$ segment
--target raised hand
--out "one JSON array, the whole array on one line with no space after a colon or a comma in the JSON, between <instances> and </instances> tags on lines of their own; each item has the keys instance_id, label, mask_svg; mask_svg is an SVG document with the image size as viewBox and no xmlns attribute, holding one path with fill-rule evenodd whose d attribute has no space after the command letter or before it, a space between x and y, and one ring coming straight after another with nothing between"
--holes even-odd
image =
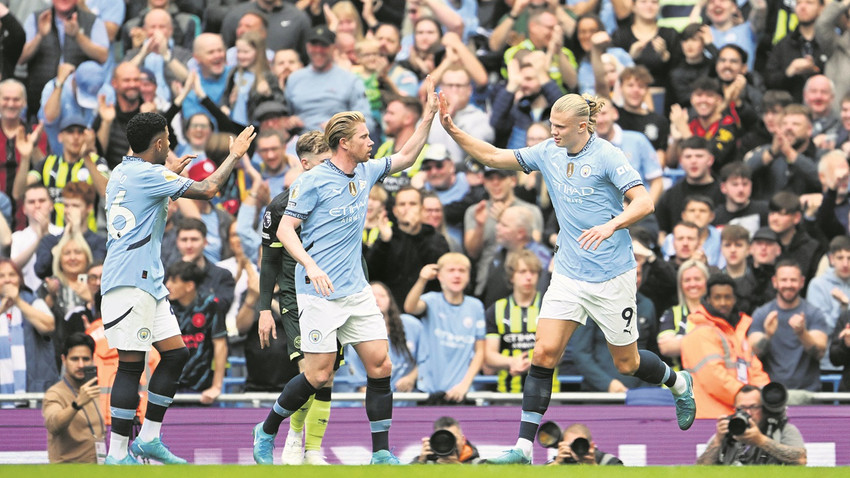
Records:
<instances>
[{"instance_id":1,"label":"raised hand","mask_svg":"<svg viewBox=\"0 0 850 478\"><path fill-rule=\"evenodd\" d=\"M75 65L68 63L63 63L59 65L57 70L56 83L59 84L64 84L67 79L75 70Z\"/></svg>"},{"instance_id":2,"label":"raised hand","mask_svg":"<svg viewBox=\"0 0 850 478\"><path fill-rule=\"evenodd\" d=\"M192 154L188 154L183 156L179 158L172 152L167 155L165 167L177 174L181 174L186 167L191 163L193 159L197 158L197 155Z\"/></svg>"},{"instance_id":3,"label":"raised hand","mask_svg":"<svg viewBox=\"0 0 850 478\"><path fill-rule=\"evenodd\" d=\"M769 338L773 337L777 329L778 325L778 311L774 310L769 312L765 319L764 325L765 335Z\"/></svg>"},{"instance_id":4,"label":"raised hand","mask_svg":"<svg viewBox=\"0 0 850 478\"><path fill-rule=\"evenodd\" d=\"M434 117L438 111L441 111L440 103L440 99L435 92L435 85L432 77L428 75L425 80L427 97L425 107L425 112L424 114L426 118L430 119Z\"/></svg>"},{"instance_id":5,"label":"raised hand","mask_svg":"<svg viewBox=\"0 0 850 478\"><path fill-rule=\"evenodd\" d=\"M111 123L115 119L116 115L116 111L115 106L107 103L105 94L98 94L98 114L103 122Z\"/></svg>"},{"instance_id":6,"label":"raised hand","mask_svg":"<svg viewBox=\"0 0 850 478\"><path fill-rule=\"evenodd\" d=\"M38 16L37 21L37 28L38 32L41 36L45 36L49 35L52 28L52 23L53 19L52 14L52 9L47 9Z\"/></svg>"},{"instance_id":7,"label":"raised hand","mask_svg":"<svg viewBox=\"0 0 850 478\"><path fill-rule=\"evenodd\" d=\"M435 264L428 264L423 267L420 272L419 277L421 279L428 281L436 279L439 271L439 267Z\"/></svg>"},{"instance_id":8,"label":"raised hand","mask_svg":"<svg viewBox=\"0 0 850 478\"><path fill-rule=\"evenodd\" d=\"M36 144L41 135L43 128L43 122L39 122L38 124L31 133L27 134L23 125L20 125L18 132L15 137L15 146L21 158L30 158Z\"/></svg>"},{"instance_id":9,"label":"raised hand","mask_svg":"<svg viewBox=\"0 0 850 478\"><path fill-rule=\"evenodd\" d=\"M72 38L77 36L80 31L80 27L78 21L77 13L76 12L71 15L70 19L63 19L64 26L65 30L65 35Z\"/></svg>"},{"instance_id":10,"label":"raised hand","mask_svg":"<svg viewBox=\"0 0 850 478\"><path fill-rule=\"evenodd\" d=\"M245 154L256 136L253 125L249 125L234 140L231 135L230 142L230 153L234 155L235 157L240 158Z\"/></svg>"}]
</instances>

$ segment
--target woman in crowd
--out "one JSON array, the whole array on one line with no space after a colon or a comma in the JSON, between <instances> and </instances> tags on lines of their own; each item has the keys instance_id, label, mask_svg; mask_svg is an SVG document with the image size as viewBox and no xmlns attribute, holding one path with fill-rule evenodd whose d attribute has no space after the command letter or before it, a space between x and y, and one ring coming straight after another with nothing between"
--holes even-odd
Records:
<instances>
[{"instance_id":1,"label":"woman in crowd","mask_svg":"<svg viewBox=\"0 0 850 478\"><path fill-rule=\"evenodd\" d=\"M48 306L43 300L38 298L24 285L22 273L11 259L0 259L0 393L5 394L32 392L44 392L59 378L50 335L54 330L55 322Z\"/></svg>"},{"instance_id":2,"label":"woman in crowd","mask_svg":"<svg viewBox=\"0 0 850 478\"><path fill-rule=\"evenodd\" d=\"M701 302L707 291L707 283L709 275L708 267L702 262L690 258L680 266L677 275L677 287L679 303L664 312L659 322L657 343L662 355L671 359L678 370L680 365L681 345L682 338L688 331L687 317L691 312L695 311L701 306Z\"/></svg>"},{"instance_id":3,"label":"woman in crowd","mask_svg":"<svg viewBox=\"0 0 850 478\"><path fill-rule=\"evenodd\" d=\"M231 119L238 123L249 124L256 106L262 101L276 99L276 94L282 99L282 92L277 91L277 80L271 72L265 53L266 49L264 38L257 32L247 31L236 42L237 66L231 70L224 96L228 101Z\"/></svg>"}]
</instances>

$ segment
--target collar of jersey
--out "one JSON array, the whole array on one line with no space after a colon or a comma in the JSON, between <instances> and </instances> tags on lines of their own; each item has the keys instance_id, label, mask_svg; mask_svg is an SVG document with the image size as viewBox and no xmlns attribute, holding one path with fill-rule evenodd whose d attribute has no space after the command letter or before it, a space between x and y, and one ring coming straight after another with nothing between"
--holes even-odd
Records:
<instances>
[{"instance_id":1,"label":"collar of jersey","mask_svg":"<svg viewBox=\"0 0 850 478\"><path fill-rule=\"evenodd\" d=\"M142 158L134 156L126 155L128 156L124 156L122 161L133 161L144 162L144 160Z\"/></svg>"},{"instance_id":2,"label":"collar of jersey","mask_svg":"<svg viewBox=\"0 0 850 478\"><path fill-rule=\"evenodd\" d=\"M589 139L585 145L578 153L574 154L567 152L568 157L573 158L580 156L588 150L588 149L595 140L597 136L594 132L589 138Z\"/></svg>"},{"instance_id":3,"label":"collar of jersey","mask_svg":"<svg viewBox=\"0 0 850 478\"><path fill-rule=\"evenodd\" d=\"M355 177L355 173L349 174L348 174L343 171L339 168L333 163L329 160L327 160L323 162L334 171L335 171L349 178L351 178Z\"/></svg>"}]
</instances>

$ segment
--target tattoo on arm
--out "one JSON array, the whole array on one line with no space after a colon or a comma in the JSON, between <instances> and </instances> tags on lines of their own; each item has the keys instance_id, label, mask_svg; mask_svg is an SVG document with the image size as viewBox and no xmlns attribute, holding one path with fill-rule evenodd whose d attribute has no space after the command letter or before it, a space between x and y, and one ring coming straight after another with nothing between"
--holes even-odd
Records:
<instances>
[{"instance_id":1,"label":"tattoo on arm","mask_svg":"<svg viewBox=\"0 0 850 478\"><path fill-rule=\"evenodd\" d=\"M712 440L703 453L698 459L696 464L701 465L710 465L719 463L720 447L716 440Z\"/></svg>"},{"instance_id":2,"label":"tattoo on arm","mask_svg":"<svg viewBox=\"0 0 850 478\"><path fill-rule=\"evenodd\" d=\"M202 181L193 183L186 191L182 197L193 199L212 199L229 177L238 159L231 154L223 162L220 167L215 170L209 177Z\"/></svg>"},{"instance_id":3,"label":"tattoo on arm","mask_svg":"<svg viewBox=\"0 0 850 478\"><path fill-rule=\"evenodd\" d=\"M794 447L778 443L772 439L768 439L761 449L781 462L787 464L805 464L807 454L805 447Z\"/></svg>"}]
</instances>

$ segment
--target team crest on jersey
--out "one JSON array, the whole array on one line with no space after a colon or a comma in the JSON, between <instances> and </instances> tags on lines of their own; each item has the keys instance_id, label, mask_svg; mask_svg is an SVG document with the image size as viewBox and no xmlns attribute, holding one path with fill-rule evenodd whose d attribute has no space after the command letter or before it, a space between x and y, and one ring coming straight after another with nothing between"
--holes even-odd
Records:
<instances>
[{"instance_id":1,"label":"team crest on jersey","mask_svg":"<svg viewBox=\"0 0 850 478\"><path fill-rule=\"evenodd\" d=\"M567 176L568 178L572 176L574 172L575 168L575 163L571 162L567 164Z\"/></svg>"},{"instance_id":2,"label":"team crest on jersey","mask_svg":"<svg viewBox=\"0 0 850 478\"><path fill-rule=\"evenodd\" d=\"M356 197L358 191L357 187L353 181L350 181L348 185L348 190L351 195L355 197Z\"/></svg>"},{"instance_id":3,"label":"team crest on jersey","mask_svg":"<svg viewBox=\"0 0 850 478\"><path fill-rule=\"evenodd\" d=\"M138 340L142 342L146 342L150 340L151 338L151 333L150 329L146 328L142 328L138 330L137 335Z\"/></svg>"},{"instance_id":4,"label":"team crest on jersey","mask_svg":"<svg viewBox=\"0 0 850 478\"><path fill-rule=\"evenodd\" d=\"M366 188L366 181L364 180L359 180L359 184L360 190L362 190Z\"/></svg>"},{"instance_id":5,"label":"team crest on jersey","mask_svg":"<svg viewBox=\"0 0 850 478\"><path fill-rule=\"evenodd\" d=\"M206 323L206 318L204 314L199 312L199 313L194 314L192 317L192 324L197 328L202 328Z\"/></svg>"},{"instance_id":6,"label":"team crest on jersey","mask_svg":"<svg viewBox=\"0 0 850 478\"><path fill-rule=\"evenodd\" d=\"M322 335L320 331L314 329L314 330L310 331L308 335L310 342L314 344L318 344L321 340L322 339Z\"/></svg>"},{"instance_id":7,"label":"team crest on jersey","mask_svg":"<svg viewBox=\"0 0 850 478\"><path fill-rule=\"evenodd\" d=\"M581 167L580 172L581 177L585 178L589 177L591 173L591 169L590 165L585 165Z\"/></svg>"},{"instance_id":8,"label":"team crest on jersey","mask_svg":"<svg viewBox=\"0 0 850 478\"><path fill-rule=\"evenodd\" d=\"M292 200L296 199L298 197L300 188L300 184L296 184L291 188L289 199Z\"/></svg>"}]
</instances>

